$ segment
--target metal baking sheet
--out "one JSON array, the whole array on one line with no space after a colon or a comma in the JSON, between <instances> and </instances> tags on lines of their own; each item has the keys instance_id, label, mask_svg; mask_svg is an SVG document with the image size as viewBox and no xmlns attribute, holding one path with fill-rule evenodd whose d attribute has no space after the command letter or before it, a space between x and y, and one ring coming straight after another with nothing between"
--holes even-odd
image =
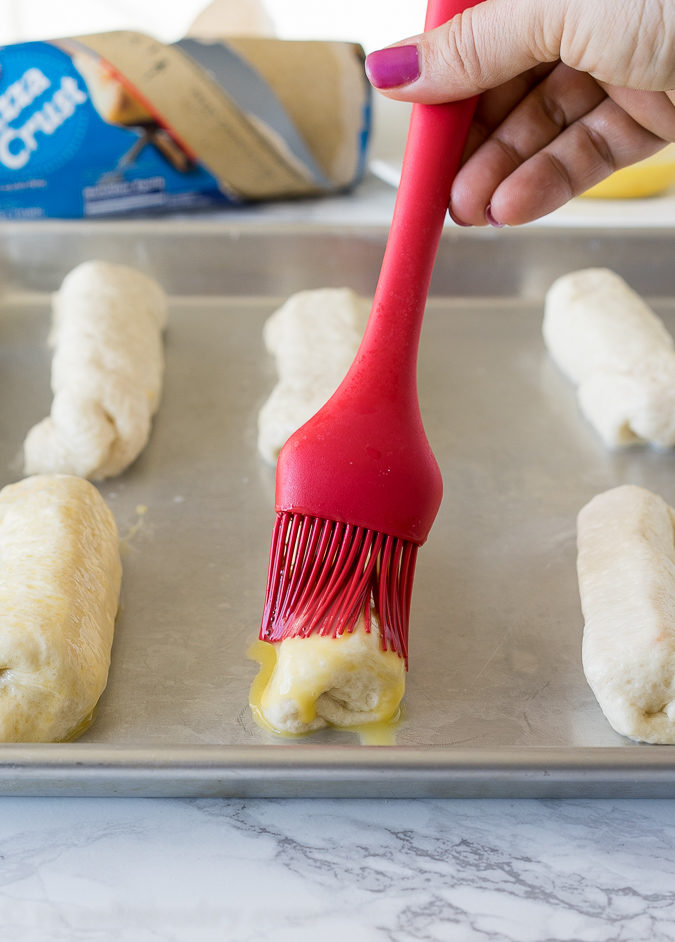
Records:
<instances>
[{"instance_id":1,"label":"metal baking sheet","mask_svg":"<svg viewBox=\"0 0 675 942\"><path fill-rule=\"evenodd\" d=\"M541 339L542 296L554 277L575 268L607 264L643 293L675 332L674 231L579 231L530 228L496 233L448 230L442 241L422 338L419 386L427 431L444 473L445 499L430 539L420 553L411 618L411 663L403 716L392 746L363 747L353 733L331 730L301 741L279 739L255 726L246 704L256 666L246 655L259 626L273 516L274 473L256 453L256 416L276 377L260 340L263 322L286 296L303 288L347 285L368 296L373 290L387 233L379 228L161 222L85 224L5 224L0 227L0 477L3 485L21 477L20 450L27 429L50 410L49 296L73 265L92 257L131 263L156 276L171 295L164 395L149 445L129 472L100 486L117 519L125 545L123 592L109 681L94 726L75 744L0 745L0 794L21 795L276 796L675 796L675 748L637 745L612 733L583 678L580 661L581 620L575 571L575 516L592 495L625 481L647 486L675 505L675 455L639 448L610 454L578 414L573 388L550 362Z\"/></svg>"}]
</instances>

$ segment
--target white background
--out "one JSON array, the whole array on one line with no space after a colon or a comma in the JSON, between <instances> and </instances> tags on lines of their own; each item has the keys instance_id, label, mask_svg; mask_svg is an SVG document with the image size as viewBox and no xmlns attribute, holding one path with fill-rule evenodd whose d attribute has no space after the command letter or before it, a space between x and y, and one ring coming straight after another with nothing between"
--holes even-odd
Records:
<instances>
[{"instance_id":1,"label":"white background","mask_svg":"<svg viewBox=\"0 0 675 942\"><path fill-rule=\"evenodd\" d=\"M183 35L196 15L208 5L208 0L44 0L0 0L0 45L11 42L54 38L104 30L133 28L143 30L164 41L174 41ZM239 18L244 8L263 5L272 23L275 34L282 38L313 39L337 39L361 42L369 51L419 32L424 19L425 0L340 0L336 4L321 0L217 0L224 21Z\"/></svg>"}]
</instances>

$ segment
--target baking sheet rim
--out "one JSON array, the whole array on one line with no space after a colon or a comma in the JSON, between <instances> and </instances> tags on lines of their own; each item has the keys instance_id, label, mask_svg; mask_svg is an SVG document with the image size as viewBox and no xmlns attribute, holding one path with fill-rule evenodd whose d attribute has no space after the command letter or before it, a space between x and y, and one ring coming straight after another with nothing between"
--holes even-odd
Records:
<instances>
[{"instance_id":1,"label":"baking sheet rim","mask_svg":"<svg viewBox=\"0 0 675 942\"><path fill-rule=\"evenodd\" d=\"M424 747L289 745L155 747L78 744L3 745L0 763L0 796L235 797L431 798L634 797L675 797L675 745L646 749L640 746L481 749Z\"/></svg>"}]
</instances>

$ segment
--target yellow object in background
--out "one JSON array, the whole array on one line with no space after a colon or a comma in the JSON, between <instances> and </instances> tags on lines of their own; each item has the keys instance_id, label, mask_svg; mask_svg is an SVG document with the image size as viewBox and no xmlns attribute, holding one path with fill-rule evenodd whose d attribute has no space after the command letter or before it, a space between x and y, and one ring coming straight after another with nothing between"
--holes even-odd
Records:
<instances>
[{"instance_id":1,"label":"yellow object in background","mask_svg":"<svg viewBox=\"0 0 675 942\"><path fill-rule=\"evenodd\" d=\"M587 198L616 199L641 198L653 196L663 193L675 184L675 145L671 144L654 155L629 167L618 170L605 179L581 195Z\"/></svg>"}]
</instances>

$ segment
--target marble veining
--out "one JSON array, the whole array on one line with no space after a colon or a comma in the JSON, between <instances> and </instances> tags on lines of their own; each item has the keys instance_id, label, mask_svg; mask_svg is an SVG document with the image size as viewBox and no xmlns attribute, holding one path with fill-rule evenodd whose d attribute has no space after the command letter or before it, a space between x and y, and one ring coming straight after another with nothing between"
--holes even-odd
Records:
<instances>
[{"instance_id":1,"label":"marble veining","mask_svg":"<svg viewBox=\"0 0 675 942\"><path fill-rule=\"evenodd\" d=\"M6 799L0 802L0 923L3 938L17 942L114 939L123 942L210 942L216 940L295 942L364 942L368 940L438 942L658 942L675 939L675 801L418 800L414 801L278 800Z\"/></svg>"}]
</instances>

